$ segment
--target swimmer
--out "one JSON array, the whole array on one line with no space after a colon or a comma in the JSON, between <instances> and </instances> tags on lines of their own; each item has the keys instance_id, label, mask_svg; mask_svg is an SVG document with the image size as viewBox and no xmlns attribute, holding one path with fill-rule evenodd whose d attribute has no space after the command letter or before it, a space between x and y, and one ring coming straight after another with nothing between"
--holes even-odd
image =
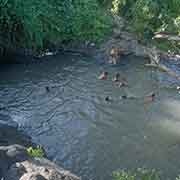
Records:
<instances>
[{"instance_id":1,"label":"swimmer","mask_svg":"<svg viewBox=\"0 0 180 180\"><path fill-rule=\"evenodd\" d=\"M102 72L102 74L97 78L100 80L107 80L108 76L108 72Z\"/></svg>"}]
</instances>

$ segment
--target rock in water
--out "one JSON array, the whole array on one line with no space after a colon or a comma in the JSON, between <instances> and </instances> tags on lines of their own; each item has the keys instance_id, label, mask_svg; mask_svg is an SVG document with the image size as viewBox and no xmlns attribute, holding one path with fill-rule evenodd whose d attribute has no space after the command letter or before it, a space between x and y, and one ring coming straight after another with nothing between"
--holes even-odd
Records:
<instances>
[{"instance_id":1,"label":"rock in water","mask_svg":"<svg viewBox=\"0 0 180 180\"><path fill-rule=\"evenodd\" d=\"M25 147L18 145L11 145L9 146L0 146L0 178L4 177L7 173L9 167L13 164L17 162L26 160L28 157L28 155Z\"/></svg>"},{"instance_id":2,"label":"rock in water","mask_svg":"<svg viewBox=\"0 0 180 180\"><path fill-rule=\"evenodd\" d=\"M9 116L4 114L0 114L0 146L5 146L15 144L20 144L26 146L31 146L34 144L31 142L31 138L23 133L22 131L18 131L18 123L17 123Z\"/></svg>"},{"instance_id":3,"label":"rock in water","mask_svg":"<svg viewBox=\"0 0 180 180\"><path fill-rule=\"evenodd\" d=\"M61 168L52 162L44 158L37 158L29 157L28 155L25 147L18 145L12 145L10 146L1 146L0 149L0 178L3 178L2 177L6 180L80 180L80 178L67 171L62 168Z\"/></svg>"}]
</instances>

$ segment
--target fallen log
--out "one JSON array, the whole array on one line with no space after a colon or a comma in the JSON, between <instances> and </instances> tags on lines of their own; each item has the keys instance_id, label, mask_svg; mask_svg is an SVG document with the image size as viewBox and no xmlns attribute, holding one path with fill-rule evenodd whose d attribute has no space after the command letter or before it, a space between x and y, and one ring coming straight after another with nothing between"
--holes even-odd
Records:
<instances>
[{"instance_id":1,"label":"fallen log","mask_svg":"<svg viewBox=\"0 0 180 180\"><path fill-rule=\"evenodd\" d=\"M149 64L145 64L146 67L157 68L161 71L164 72L165 72L169 75L177 79L178 80L180 80L180 75L179 75L175 72L169 68L164 65L160 63L160 53L154 46L153 48L147 49L147 54L150 60L150 63Z\"/></svg>"},{"instance_id":2,"label":"fallen log","mask_svg":"<svg viewBox=\"0 0 180 180\"><path fill-rule=\"evenodd\" d=\"M169 75L177 79L178 80L180 80L180 77L177 73L173 71L169 68L164 65L160 64L145 64L146 67L158 68L160 71L165 72Z\"/></svg>"},{"instance_id":3,"label":"fallen log","mask_svg":"<svg viewBox=\"0 0 180 180\"><path fill-rule=\"evenodd\" d=\"M171 34L164 32L158 32L160 33L155 33L154 37L151 39L167 39L169 41L180 41L180 36L178 35Z\"/></svg>"}]
</instances>

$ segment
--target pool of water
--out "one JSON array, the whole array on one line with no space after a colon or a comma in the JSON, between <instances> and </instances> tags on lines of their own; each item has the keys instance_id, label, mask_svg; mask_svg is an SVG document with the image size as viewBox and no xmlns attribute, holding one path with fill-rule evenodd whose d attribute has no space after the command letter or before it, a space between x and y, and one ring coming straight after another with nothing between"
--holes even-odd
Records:
<instances>
[{"instance_id":1,"label":"pool of water","mask_svg":"<svg viewBox=\"0 0 180 180\"><path fill-rule=\"evenodd\" d=\"M180 162L179 158L180 148L180 95L177 89L170 87L175 81L167 76L154 70L149 70L144 67L145 60L134 57L130 57L123 59L119 65L114 66L104 63L103 60L99 60L87 57L72 55L56 55L35 63L29 64L1 65L0 70L0 107L7 107L0 111L10 115L18 123L20 128L30 135L36 143L42 144L45 148L50 159L65 168L82 177L83 180L110 180L112 172L119 169L132 169L140 167L155 168L163 172L164 176L174 179L180 172ZM127 79L129 83L128 87L120 88L112 82L112 76L119 71L121 75ZM156 101L145 103L142 97L152 92L156 92ZM97 78L101 71L109 71L109 79L106 81L101 81ZM140 98L134 99L121 99L121 95L135 96ZM104 101L106 96L110 96L112 100L109 102ZM46 92L46 86L50 87L50 91Z\"/></svg>"}]
</instances>

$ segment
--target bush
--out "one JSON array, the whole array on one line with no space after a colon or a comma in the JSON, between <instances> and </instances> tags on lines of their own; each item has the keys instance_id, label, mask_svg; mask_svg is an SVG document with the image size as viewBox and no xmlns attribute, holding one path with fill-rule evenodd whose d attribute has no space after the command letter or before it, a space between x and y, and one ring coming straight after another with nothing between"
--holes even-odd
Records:
<instances>
[{"instance_id":1,"label":"bush","mask_svg":"<svg viewBox=\"0 0 180 180\"><path fill-rule=\"evenodd\" d=\"M40 147L34 148L32 147L28 147L30 148L27 148L27 152L29 156L33 157L37 157L41 158L45 156L43 149Z\"/></svg>"},{"instance_id":2,"label":"bush","mask_svg":"<svg viewBox=\"0 0 180 180\"><path fill-rule=\"evenodd\" d=\"M154 170L151 170L143 169L140 168L138 169L133 173L134 172L119 171L121 172L114 172L113 175L114 180L160 180L160 177L158 172Z\"/></svg>"},{"instance_id":3,"label":"bush","mask_svg":"<svg viewBox=\"0 0 180 180\"><path fill-rule=\"evenodd\" d=\"M141 168L138 168L135 172L125 171L119 171L113 172L113 180L164 180L164 178L161 178L159 174L159 172L157 172L157 171L153 169L154 170L149 170ZM175 179L176 180L180 180L180 175Z\"/></svg>"},{"instance_id":4,"label":"bush","mask_svg":"<svg viewBox=\"0 0 180 180\"><path fill-rule=\"evenodd\" d=\"M122 16L123 16L128 19L128 23L129 21L131 26L133 30L133 31L137 33L140 39L150 40L155 32L165 31L166 32L178 35L179 34L180 36L180 1L178 0L113 0L114 4L113 9L117 11ZM169 46L168 42L166 46Z\"/></svg>"},{"instance_id":5,"label":"bush","mask_svg":"<svg viewBox=\"0 0 180 180\"><path fill-rule=\"evenodd\" d=\"M52 44L56 45L63 42L72 41L82 41L86 40L99 41L109 32L111 24L110 19L105 13L103 13L96 0L78 0L74 1L70 0L30 0L26 1L22 0L0 0L0 47L12 48L17 47L23 47L34 49L39 49L46 48L48 44Z\"/></svg>"},{"instance_id":6,"label":"bush","mask_svg":"<svg viewBox=\"0 0 180 180\"><path fill-rule=\"evenodd\" d=\"M114 172L113 174L114 180L135 180L136 175L134 174L129 173L131 172L120 171L122 172Z\"/></svg>"}]
</instances>

